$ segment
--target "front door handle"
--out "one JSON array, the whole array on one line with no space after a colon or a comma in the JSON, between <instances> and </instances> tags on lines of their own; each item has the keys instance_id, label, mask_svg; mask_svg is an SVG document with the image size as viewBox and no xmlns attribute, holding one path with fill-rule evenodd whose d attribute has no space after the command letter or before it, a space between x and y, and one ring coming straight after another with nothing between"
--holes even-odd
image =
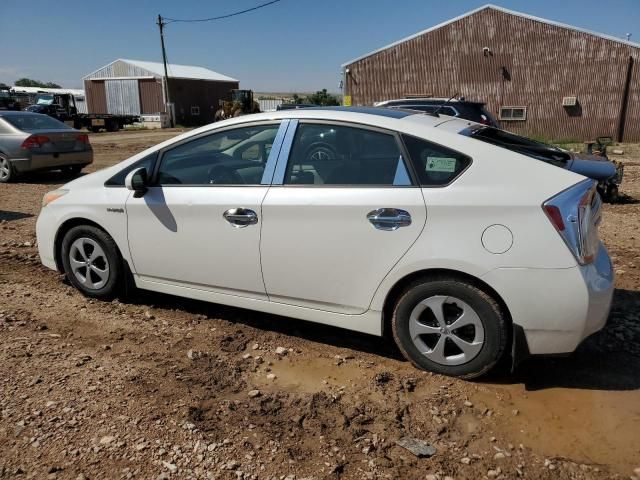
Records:
<instances>
[{"instance_id":1,"label":"front door handle","mask_svg":"<svg viewBox=\"0 0 640 480\"><path fill-rule=\"evenodd\" d=\"M245 227L249 225L253 225L258 223L258 217L255 211L245 208L234 208L228 210L224 212L223 217L233 226L238 228Z\"/></svg>"},{"instance_id":2,"label":"front door handle","mask_svg":"<svg viewBox=\"0 0 640 480\"><path fill-rule=\"evenodd\" d=\"M394 208L379 208L368 213L367 216L368 221L377 229L387 231L394 231L401 227L403 227L411 225L411 217L408 211Z\"/></svg>"}]
</instances>

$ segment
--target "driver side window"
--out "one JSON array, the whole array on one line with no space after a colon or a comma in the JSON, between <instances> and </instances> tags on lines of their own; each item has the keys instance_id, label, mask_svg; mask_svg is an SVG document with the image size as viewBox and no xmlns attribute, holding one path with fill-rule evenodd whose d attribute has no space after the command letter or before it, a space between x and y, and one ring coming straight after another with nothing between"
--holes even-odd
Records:
<instances>
[{"instance_id":1,"label":"driver side window","mask_svg":"<svg viewBox=\"0 0 640 480\"><path fill-rule=\"evenodd\" d=\"M157 184L164 185L260 185L271 147L279 128L279 123L265 125L258 125L226 130L194 139L165 152L162 156L158 172Z\"/></svg>"}]
</instances>

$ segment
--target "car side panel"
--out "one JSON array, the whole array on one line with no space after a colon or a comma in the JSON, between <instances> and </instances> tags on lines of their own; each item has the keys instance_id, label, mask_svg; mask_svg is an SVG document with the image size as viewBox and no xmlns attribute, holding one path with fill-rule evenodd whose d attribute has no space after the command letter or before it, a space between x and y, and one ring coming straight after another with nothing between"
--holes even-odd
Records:
<instances>
[{"instance_id":1,"label":"car side panel","mask_svg":"<svg viewBox=\"0 0 640 480\"><path fill-rule=\"evenodd\" d=\"M91 188L89 183L83 188L75 188L46 207L46 215L42 214L38 217L36 228L37 232L39 252L44 264L50 268L56 268L54 258L54 242L61 226L68 220L87 220L98 225L108 233L115 241L125 261L131 266L131 260L127 240L127 222L125 210L125 202L131 192L124 188Z\"/></svg>"}]
</instances>

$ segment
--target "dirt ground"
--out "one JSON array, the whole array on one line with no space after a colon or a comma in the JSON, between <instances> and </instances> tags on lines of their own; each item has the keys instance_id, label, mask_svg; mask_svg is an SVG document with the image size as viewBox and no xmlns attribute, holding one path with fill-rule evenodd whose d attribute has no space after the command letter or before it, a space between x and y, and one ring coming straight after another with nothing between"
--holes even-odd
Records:
<instances>
[{"instance_id":1,"label":"dirt ground","mask_svg":"<svg viewBox=\"0 0 640 480\"><path fill-rule=\"evenodd\" d=\"M66 479L173 478L268 479L434 479L491 478L560 479L640 477L640 432L640 145L624 145L625 178L623 203L606 205L601 233L611 253L617 273L615 301L608 325L568 358L530 359L512 375L502 371L475 382L461 381L417 371L403 359L389 341L281 317L138 291L125 301L107 303L84 298L57 274L40 266L35 243L35 223L43 194L68 180L58 173L35 175L0 189L0 478ZM164 131L90 135L97 156L89 172L114 163L178 133ZM395 443L406 436L428 442L438 450L429 458L419 458Z\"/></svg>"}]
</instances>

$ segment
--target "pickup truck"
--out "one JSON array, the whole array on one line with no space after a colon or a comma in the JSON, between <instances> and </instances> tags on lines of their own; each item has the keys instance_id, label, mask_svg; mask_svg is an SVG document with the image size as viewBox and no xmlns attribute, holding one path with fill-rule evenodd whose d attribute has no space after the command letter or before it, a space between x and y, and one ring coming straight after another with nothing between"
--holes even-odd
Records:
<instances>
[{"instance_id":1,"label":"pickup truck","mask_svg":"<svg viewBox=\"0 0 640 480\"><path fill-rule=\"evenodd\" d=\"M74 98L72 94L43 93L36 96L36 103L26 108L27 111L49 115L76 129L84 128L93 132L97 132L103 129L110 132L118 131L126 125L132 124L140 121L139 116L131 115L99 114L90 114L78 113Z\"/></svg>"}]
</instances>

